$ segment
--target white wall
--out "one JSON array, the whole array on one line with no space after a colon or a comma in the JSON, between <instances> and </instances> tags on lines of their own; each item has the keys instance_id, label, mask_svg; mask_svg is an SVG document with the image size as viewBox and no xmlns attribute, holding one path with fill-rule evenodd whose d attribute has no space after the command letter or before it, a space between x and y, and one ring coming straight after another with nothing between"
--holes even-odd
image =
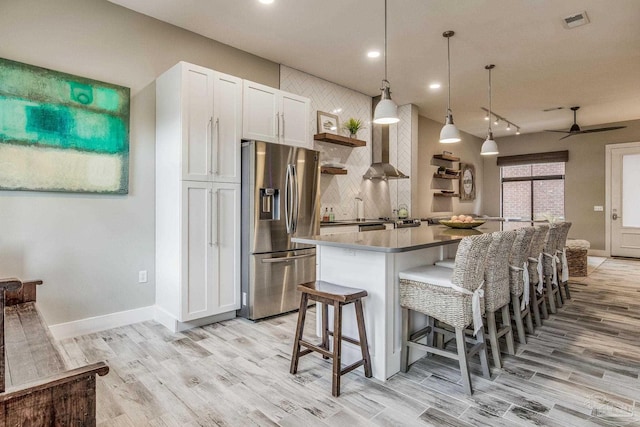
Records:
<instances>
[{"instance_id":1,"label":"white wall","mask_svg":"<svg viewBox=\"0 0 640 427\"><path fill-rule=\"evenodd\" d=\"M38 291L39 306L49 325L147 306L154 304L154 236L155 78L179 60L184 60L274 87L279 86L279 68L276 64L101 0L2 0L0 11L0 56L10 59L124 86L131 87L130 186L128 195L116 196L0 191L0 277L14 276L25 279L43 279L46 283ZM139 270L149 271L149 283L137 284Z\"/></svg>"}]
</instances>

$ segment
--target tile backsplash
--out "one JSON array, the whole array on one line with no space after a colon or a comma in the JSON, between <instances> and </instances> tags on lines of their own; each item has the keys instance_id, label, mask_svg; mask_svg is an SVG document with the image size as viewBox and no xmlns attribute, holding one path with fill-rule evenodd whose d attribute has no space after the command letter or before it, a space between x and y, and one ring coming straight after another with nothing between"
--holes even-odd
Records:
<instances>
[{"instance_id":1,"label":"tile backsplash","mask_svg":"<svg viewBox=\"0 0 640 427\"><path fill-rule=\"evenodd\" d=\"M289 92L310 98L311 102L310 115L310 140L317 132L317 110L337 115L341 124L350 118L361 119L366 123L366 128L358 132L358 138L367 142L365 147L351 148L314 140L314 148L321 152L321 160L334 159L343 164L348 171L347 175L321 175L321 204L323 213L325 208L333 208L336 219L351 219L356 217L356 197L360 197L364 200L365 217L376 218L383 216L391 216L392 210L401 204L406 204L411 214L411 180L390 181L366 180L362 177L369 167L372 158L371 135L371 113L372 97L297 70L280 65L280 89ZM397 162L396 166L410 177L412 173L411 158L412 115L414 112L417 125L417 108L409 105L398 108L401 119L400 125L391 125L390 130L390 159L392 163ZM348 136L348 132L338 129L341 135ZM400 149L395 148L399 143Z\"/></svg>"}]
</instances>

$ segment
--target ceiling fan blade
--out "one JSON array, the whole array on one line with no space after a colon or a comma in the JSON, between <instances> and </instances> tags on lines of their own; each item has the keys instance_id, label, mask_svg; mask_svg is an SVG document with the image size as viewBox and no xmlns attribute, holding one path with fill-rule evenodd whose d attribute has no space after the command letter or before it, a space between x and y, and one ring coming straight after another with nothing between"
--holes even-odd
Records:
<instances>
[{"instance_id":1,"label":"ceiling fan blade","mask_svg":"<svg viewBox=\"0 0 640 427\"><path fill-rule=\"evenodd\" d=\"M550 132L566 133L570 133L572 132L560 130L544 130Z\"/></svg>"},{"instance_id":2,"label":"ceiling fan blade","mask_svg":"<svg viewBox=\"0 0 640 427\"><path fill-rule=\"evenodd\" d=\"M575 133L571 133L559 139L559 141L567 138L573 136L578 135Z\"/></svg>"},{"instance_id":3,"label":"ceiling fan blade","mask_svg":"<svg viewBox=\"0 0 640 427\"><path fill-rule=\"evenodd\" d=\"M620 129L627 127L625 126L616 126L614 127L607 127L603 128L589 129L580 131L580 133L591 133L608 131Z\"/></svg>"}]
</instances>

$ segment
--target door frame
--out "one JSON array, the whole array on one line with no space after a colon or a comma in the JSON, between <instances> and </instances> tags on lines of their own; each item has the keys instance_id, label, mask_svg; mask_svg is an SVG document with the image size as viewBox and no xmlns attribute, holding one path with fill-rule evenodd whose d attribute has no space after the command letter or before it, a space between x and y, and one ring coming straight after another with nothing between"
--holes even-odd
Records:
<instances>
[{"instance_id":1,"label":"door frame","mask_svg":"<svg viewBox=\"0 0 640 427\"><path fill-rule=\"evenodd\" d=\"M609 144L605 145L605 252L604 256L609 257L611 256L611 216L612 178L611 174L612 172L612 149L629 148L636 148L640 149L640 141L636 142Z\"/></svg>"}]
</instances>

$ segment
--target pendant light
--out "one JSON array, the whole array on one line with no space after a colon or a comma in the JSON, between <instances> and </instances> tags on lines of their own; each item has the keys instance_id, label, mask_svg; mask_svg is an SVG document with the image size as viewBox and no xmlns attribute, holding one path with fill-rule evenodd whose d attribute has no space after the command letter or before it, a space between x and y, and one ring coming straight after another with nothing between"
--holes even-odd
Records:
<instances>
[{"instance_id":1,"label":"pendant light","mask_svg":"<svg viewBox=\"0 0 640 427\"><path fill-rule=\"evenodd\" d=\"M448 96L447 113L444 126L443 127L440 134L440 143L455 143L461 141L460 133L456 126L454 125L452 113L450 106L451 90L450 63L450 38L455 34L454 31L447 31L443 33L443 37L447 38L447 45L448 81Z\"/></svg>"},{"instance_id":2,"label":"pendant light","mask_svg":"<svg viewBox=\"0 0 640 427\"><path fill-rule=\"evenodd\" d=\"M377 124L391 124L399 122L397 110L397 106L391 98L391 94L389 81L387 79L387 0L385 0L384 27L384 58L385 66L384 79L382 80L381 95L381 99L376 106L374 113L374 118L373 122Z\"/></svg>"},{"instance_id":3,"label":"pendant light","mask_svg":"<svg viewBox=\"0 0 640 427\"><path fill-rule=\"evenodd\" d=\"M481 151L481 155L496 155L499 153L497 144L493 138L491 126L491 120L489 120L488 134L486 139L482 145ZM491 115L492 104L491 91L491 71L496 65L491 64L484 67L489 71L489 109L488 114Z\"/></svg>"}]
</instances>

